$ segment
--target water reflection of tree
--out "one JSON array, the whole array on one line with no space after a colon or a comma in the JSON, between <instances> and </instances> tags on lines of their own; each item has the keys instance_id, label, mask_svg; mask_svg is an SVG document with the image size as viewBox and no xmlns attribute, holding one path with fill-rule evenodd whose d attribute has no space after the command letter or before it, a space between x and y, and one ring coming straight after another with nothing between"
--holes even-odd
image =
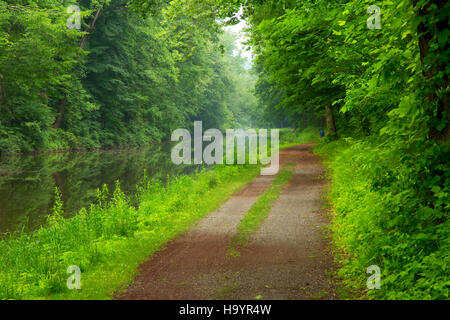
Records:
<instances>
[{"instance_id":1,"label":"water reflection of tree","mask_svg":"<svg viewBox=\"0 0 450 320\"><path fill-rule=\"evenodd\" d=\"M28 224L27 230L32 230L43 224L54 203L54 191L55 185L61 190L65 204L66 217L74 214L81 208L87 206L95 200L96 190L104 184L107 184L110 190L114 189L115 181L120 180L122 190L132 199L137 185L142 178L145 169L148 177L159 179L164 181L169 177L191 172L196 169L191 166L174 166L170 159L170 150L157 147L112 152L63 153L9 158L0 159L0 168L10 173L0 175L0 232L15 230L20 225Z\"/></svg>"}]
</instances>

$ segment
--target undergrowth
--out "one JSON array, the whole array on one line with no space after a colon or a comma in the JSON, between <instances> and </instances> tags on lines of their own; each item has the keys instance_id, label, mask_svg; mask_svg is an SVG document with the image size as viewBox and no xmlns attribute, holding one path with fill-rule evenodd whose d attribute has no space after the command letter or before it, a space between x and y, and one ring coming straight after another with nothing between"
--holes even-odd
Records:
<instances>
[{"instance_id":1,"label":"undergrowth","mask_svg":"<svg viewBox=\"0 0 450 320\"><path fill-rule=\"evenodd\" d=\"M390 142L389 148L385 142L369 138L358 140L348 138L328 143L322 142L315 151L325 158L331 173L330 178L332 182L329 197L333 218L332 231L336 250L340 264L339 276L347 288L358 289L362 297L378 299L449 299L448 291L450 283L449 271L450 227L448 219L450 174L444 159L448 159L448 150L437 145L423 143L415 145ZM367 290L366 282L370 275L365 272L370 265L378 265L381 270L381 289Z\"/></svg>"},{"instance_id":2,"label":"undergrowth","mask_svg":"<svg viewBox=\"0 0 450 320\"><path fill-rule=\"evenodd\" d=\"M62 202L58 200L46 226L31 234L24 233L5 236L0 243L0 299L110 299L114 292L126 286L132 279L137 266L166 242L188 229L194 222L215 209L232 194L249 182L259 173L259 166L219 166L214 170L205 171L193 176L182 176L171 180L166 187L158 181L145 181L139 186L138 195L140 205L137 209L131 205L118 184L111 198L106 187L98 191L97 202L88 209L82 209L79 214L69 219L63 219ZM68 290L66 283L69 276L66 269L73 264L81 269L81 290ZM61 195L56 191L59 200Z\"/></svg>"},{"instance_id":3,"label":"undergrowth","mask_svg":"<svg viewBox=\"0 0 450 320\"><path fill-rule=\"evenodd\" d=\"M121 190L119 181L111 194L106 186L97 191L97 202L68 220L64 218L63 205L59 189L55 190L56 203L46 225L42 226L38 231L30 233L21 232L2 235L0 242L0 299L109 299L120 293L133 279L138 266L169 240L174 238L187 230L197 221L220 206L230 195L239 190L259 174L261 166L239 165L220 165L211 170L204 170L197 174L172 178L164 186L160 180L149 180L144 176L136 191L138 208L131 204L129 199ZM284 170L275 180L274 184L257 204L267 213L275 195L292 174ZM81 289L69 290L67 286L68 270L72 265L81 269ZM263 216L254 219L250 214L239 231L244 235L256 227ZM289 140L302 143L306 139L299 133ZM282 136L279 143L284 147L286 141ZM255 207L251 213L260 207Z\"/></svg>"}]
</instances>

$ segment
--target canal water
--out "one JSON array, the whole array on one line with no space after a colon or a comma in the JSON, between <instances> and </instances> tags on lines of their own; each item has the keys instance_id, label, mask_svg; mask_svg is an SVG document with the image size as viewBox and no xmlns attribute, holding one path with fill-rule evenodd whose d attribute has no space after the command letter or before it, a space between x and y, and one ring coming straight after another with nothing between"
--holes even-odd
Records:
<instances>
[{"instance_id":1,"label":"canal water","mask_svg":"<svg viewBox=\"0 0 450 320\"><path fill-rule=\"evenodd\" d=\"M166 181L168 176L175 176L183 174L188 174L200 169L199 166L174 165L171 160L170 147L165 148L152 146L144 149L136 149L106 152L74 152L7 157L0 158L0 234L17 231L23 228L27 232L35 230L45 223L47 216L51 213L54 203L55 186L61 190L64 203L64 208L66 217L74 216L82 207L87 207L96 200L96 189L106 184L110 191L114 190L115 182L119 179L122 191L133 201L136 186L141 180L146 169L148 177Z\"/></svg>"}]
</instances>

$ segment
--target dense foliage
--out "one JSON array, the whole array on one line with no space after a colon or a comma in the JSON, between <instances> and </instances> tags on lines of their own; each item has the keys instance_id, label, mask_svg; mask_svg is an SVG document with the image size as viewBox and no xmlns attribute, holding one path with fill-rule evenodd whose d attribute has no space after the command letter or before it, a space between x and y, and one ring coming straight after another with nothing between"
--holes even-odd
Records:
<instances>
[{"instance_id":1,"label":"dense foliage","mask_svg":"<svg viewBox=\"0 0 450 320\"><path fill-rule=\"evenodd\" d=\"M339 1L321 0L299 1L253 0L235 4L235 10L241 4L251 24L251 43L256 53L256 62L260 74L256 93L264 100L269 113L277 117L281 111L293 124L302 122L313 113L326 119L329 142L338 138L342 140L328 144L322 142L320 152L329 157L333 181L330 199L334 209L334 238L343 263L340 275L349 283L363 289L367 278L366 269L371 265L378 265L382 271L382 290L371 290L369 296L381 298L448 298L449 228L448 222L450 175L448 168L449 150L449 119L448 100L449 22L450 4L446 1L433 0L399 1ZM371 5L377 5L380 10L380 24L376 26L377 21ZM224 1L224 15L230 14L229 1Z\"/></svg>"},{"instance_id":2,"label":"dense foliage","mask_svg":"<svg viewBox=\"0 0 450 320\"><path fill-rule=\"evenodd\" d=\"M179 15L190 7L181 1L162 11L167 5L154 3L152 13L146 17L131 10L124 0L89 0L77 2L64 0L45 1L21 0L0 1L0 153L11 153L24 151L105 147L129 145L143 145L167 138L173 129L192 126L192 120L203 120L206 127L221 128L227 125L249 126L255 105L253 96L248 94L253 81L245 68L241 57L233 55L235 38L230 34L224 34L218 21L210 21L214 28L202 28L202 19L208 11L202 6L188 14ZM72 3L80 6L82 19L81 30L67 28L67 21L72 15L65 12Z\"/></svg>"},{"instance_id":3,"label":"dense foliage","mask_svg":"<svg viewBox=\"0 0 450 320\"><path fill-rule=\"evenodd\" d=\"M341 263L340 275L348 284L364 290L367 266L378 265L383 273L381 289L368 292L369 297L394 299L405 298L448 299L449 279L448 275L450 228L448 219L450 178L448 165L449 153L449 28L450 3L444 0L382 0L378 1L356 0L174 0L169 3L161 0L135 0L128 6L118 0L81 1L84 32L67 29L65 9L72 2L61 0L2 0L0 4L0 151L11 152L26 150L144 144L162 139L174 128L189 125L193 119L201 119L210 127L254 125L252 118L259 124L304 128L310 125L326 125L328 134L318 149L329 161L333 181L330 199L333 209L334 240ZM240 8L250 24L250 43L255 53L255 71L259 78L247 74L243 64L230 54L232 48L230 36L221 36L219 17L233 23ZM254 83L256 98L248 94ZM252 114L257 106L259 115Z\"/></svg>"},{"instance_id":4,"label":"dense foliage","mask_svg":"<svg viewBox=\"0 0 450 320\"><path fill-rule=\"evenodd\" d=\"M149 179L145 170L133 196L128 195L126 188L117 181L113 192L109 192L106 183L101 189L97 189L95 195L96 201L78 211L76 215L72 212L66 212L60 186L54 188L56 201L51 214L38 230L31 232L20 232L0 234L0 299L108 299L125 287L132 281L138 266L165 243L184 232L197 221L217 208L228 198L246 185L260 173L260 165L218 165L213 168L197 169L193 174L173 176L173 169L169 180L164 177ZM79 266L83 275L81 283L82 290L67 290L68 266ZM311 141L311 133L299 134L284 130L280 136L281 145L297 144ZM276 180L276 185L269 190L281 192L282 183L286 183L291 176L284 172ZM81 171L85 166L78 164ZM80 182L69 180L75 185ZM131 160L140 163L139 159ZM260 201L268 200L267 196ZM88 188L88 193L93 191Z\"/></svg>"}]
</instances>

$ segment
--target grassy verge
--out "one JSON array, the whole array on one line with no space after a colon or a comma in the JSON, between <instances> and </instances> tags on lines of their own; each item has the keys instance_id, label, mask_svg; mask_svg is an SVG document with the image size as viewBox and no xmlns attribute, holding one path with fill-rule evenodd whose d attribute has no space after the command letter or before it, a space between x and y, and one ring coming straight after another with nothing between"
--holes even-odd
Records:
<instances>
[{"instance_id":1,"label":"grassy verge","mask_svg":"<svg viewBox=\"0 0 450 320\"><path fill-rule=\"evenodd\" d=\"M183 233L195 222L218 207L233 193L239 190L260 173L258 166L219 166L214 170L205 171L195 176L184 176L174 179L164 188L158 181L148 182L139 187L140 207L136 209L130 205L118 185L110 201L106 188L98 193L98 203L70 219L62 219L61 202L57 204L47 226L34 233L11 236L0 241L0 299L109 299L114 292L123 288L133 279L137 266L169 240ZM66 269L73 264L81 269L81 290L68 290L66 283L69 276Z\"/></svg>"},{"instance_id":2,"label":"grassy verge","mask_svg":"<svg viewBox=\"0 0 450 320\"><path fill-rule=\"evenodd\" d=\"M62 202L58 200L53 213L48 219L48 224L37 231L30 234L25 233L5 236L0 240L0 299L109 299L116 293L125 288L132 281L138 266L169 240L174 238L186 231L197 221L220 206L232 194L239 190L259 174L260 166L218 166L213 170L204 171L194 176L184 176L173 179L165 187L158 181L149 181L145 178L138 188L138 209L132 206L118 185L111 196L106 188L98 191L97 202L70 219L63 219ZM242 224L240 231L241 236L245 237L258 227L270 210L283 185L289 180L290 173L284 170L276 179L269 192L265 194ZM70 266L78 266L81 271L81 290L69 290L66 285L70 274L66 273ZM300 134L287 138L280 137L281 148L291 144L298 144L309 139ZM57 200L61 196L57 191Z\"/></svg>"},{"instance_id":3,"label":"grassy verge","mask_svg":"<svg viewBox=\"0 0 450 320\"><path fill-rule=\"evenodd\" d=\"M290 180L293 174L293 170L286 168L284 168L275 178L272 184L258 199L241 221L237 228L237 232L232 240L228 251L228 255L233 256L239 256L238 248L247 244L252 234L256 232L265 220L270 212L276 200L279 196L283 188Z\"/></svg>"}]
</instances>

